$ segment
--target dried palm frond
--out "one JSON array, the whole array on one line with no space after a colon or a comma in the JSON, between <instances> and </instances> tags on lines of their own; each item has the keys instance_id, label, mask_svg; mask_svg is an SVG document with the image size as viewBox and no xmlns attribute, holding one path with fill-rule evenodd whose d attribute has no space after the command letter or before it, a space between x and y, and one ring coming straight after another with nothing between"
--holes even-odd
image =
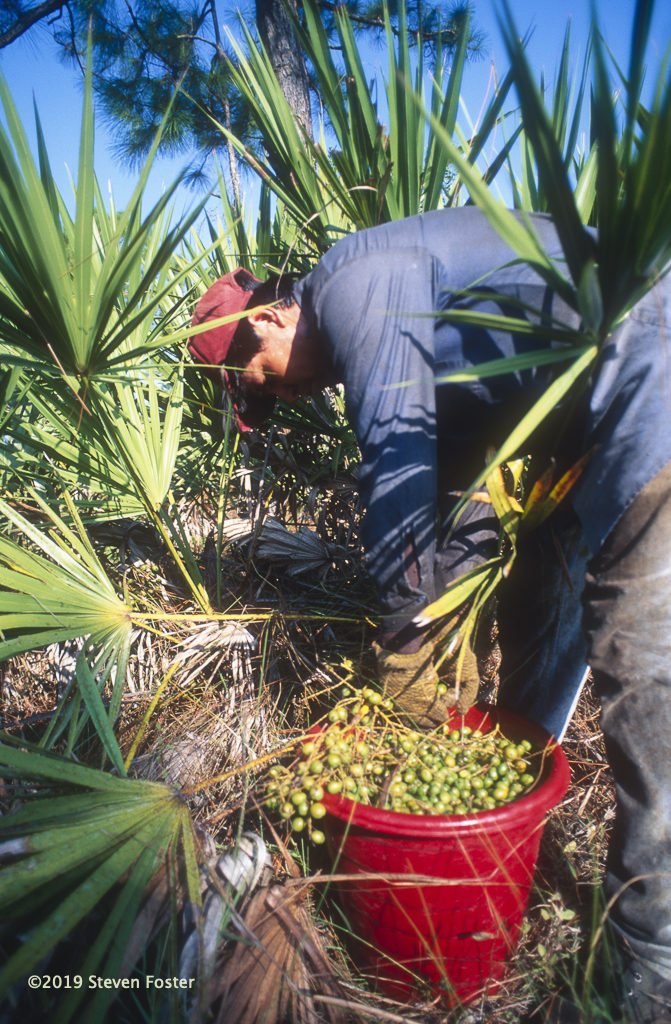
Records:
<instances>
[{"instance_id":1,"label":"dried palm frond","mask_svg":"<svg viewBox=\"0 0 671 1024\"><path fill-rule=\"evenodd\" d=\"M199 977L201 992L210 987L215 968L223 930L231 915L237 917L235 906L239 909L259 885L268 885L272 878L272 858L262 838L254 832L244 832L231 849L218 858L215 853L209 860L206 872L201 873L206 882L203 900L203 906L198 928L195 922L182 947L179 960L179 977ZM192 1010L197 1011L203 1000L199 997ZM192 1012L189 1019L197 1019L197 1012Z\"/></svg>"},{"instance_id":2,"label":"dried palm frond","mask_svg":"<svg viewBox=\"0 0 671 1024\"><path fill-rule=\"evenodd\" d=\"M268 561L281 566L288 575L295 576L309 572L326 572L336 559L341 559L348 556L348 551L340 546L324 542L314 530L302 525L294 533L276 519L268 516L260 526L253 527L247 519L229 519L224 525L223 535L226 540L240 544L249 544L255 558Z\"/></svg>"},{"instance_id":3,"label":"dried palm frond","mask_svg":"<svg viewBox=\"0 0 671 1024\"><path fill-rule=\"evenodd\" d=\"M207 669L211 678L228 663L233 686L241 686L251 690L253 683L252 655L256 651L257 643L252 634L241 624L233 622L216 623L209 622L195 624L189 629L184 637L175 644L179 652L172 658L182 666L177 680L184 688L198 675L204 674Z\"/></svg>"},{"instance_id":4,"label":"dried palm frond","mask_svg":"<svg viewBox=\"0 0 671 1024\"><path fill-rule=\"evenodd\" d=\"M83 638L76 638L51 644L44 650L49 668L49 676L57 683L59 697L66 688L72 683L74 679L78 656L83 646Z\"/></svg>"},{"instance_id":5,"label":"dried palm frond","mask_svg":"<svg viewBox=\"0 0 671 1024\"><path fill-rule=\"evenodd\" d=\"M309 888L275 885L261 889L253 896L237 926L241 934L231 955L221 961L213 980L210 1003L218 1001L216 1024L281 1024L287 1020L310 1024L340 1024L345 1018L340 1007L326 1004L323 1014L317 1011L313 997L316 993L339 997L341 991L325 950L322 939L311 918L308 901Z\"/></svg>"},{"instance_id":6,"label":"dried palm frond","mask_svg":"<svg viewBox=\"0 0 671 1024\"><path fill-rule=\"evenodd\" d=\"M178 789L194 786L209 776L217 773L227 761L226 739L228 732L223 722L205 711L196 716L188 713L179 717L159 738L148 753L136 758L133 764L133 775L153 781L164 781ZM191 728L186 728L187 719Z\"/></svg>"},{"instance_id":7,"label":"dried palm frond","mask_svg":"<svg viewBox=\"0 0 671 1024\"><path fill-rule=\"evenodd\" d=\"M193 625L185 636L175 644L179 652L173 658L180 666L179 684L186 692L186 705L161 730L150 751L134 761L134 772L145 778L165 781L182 790L194 787L211 777L255 759L271 748L275 741L276 725L268 690L259 698L254 676L252 658L257 643L247 629L236 623ZM228 669L227 686L208 690L206 705L195 703L186 687L206 671L210 679L224 668ZM217 789L218 799L231 794L239 783L233 776L224 786ZM205 799L201 794L194 799L200 806Z\"/></svg>"},{"instance_id":8,"label":"dried palm frond","mask_svg":"<svg viewBox=\"0 0 671 1024\"><path fill-rule=\"evenodd\" d=\"M132 518L126 517L120 519L89 523L88 532L98 547L110 546L118 549L121 569L128 566L139 567L151 561L158 561L161 553L161 542L157 532L153 527Z\"/></svg>"},{"instance_id":9,"label":"dried palm frond","mask_svg":"<svg viewBox=\"0 0 671 1024\"><path fill-rule=\"evenodd\" d=\"M233 622L195 622L175 633L164 626L161 635L142 629L133 630L128 675L128 689L134 693L155 690L160 678L175 661L180 666L174 680L185 689L199 676L207 675L212 680L227 669L230 674L229 685L243 685L253 689L253 675L252 658L257 646L255 638L243 625Z\"/></svg>"},{"instance_id":10,"label":"dried palm frond","mask_svg":"<svg viewBox=\"0 0 671 1024\"><path fill-rule=\"evenodd\" d=\"M270 854L261 837L254 833L244 833L231 849L220 856L208 831L196 826L203 861L200 871L200 888L202 895L202 911L194 917L194 906L184 900L184 892L179 879L171 885L170 875L166 864L161 868L145 891L143 905L135 921L125 948L118 976L129 976L145 948L168 923L176 905L183 913L184 934L179 959L179 976L183 978L199 977L201 984L210 982L220 942L223 921L229 917L235 905L245 899L263 882L267 884L272 876Z\"/></svg>"},{"instance_id":11,"label":"dried palm frond","mask_svg":"<svg viewBox=\"0 0 671 1024\"><path fill-rule=\"evenodd\" d=\"M147 631L138 629L133 631L131 643L131 653L129 658L127 678L127 686L131 693L142 693L155 690L161 677L169 666L167 644L162 644L162 638Z\"/></svg>"}]
</instances>

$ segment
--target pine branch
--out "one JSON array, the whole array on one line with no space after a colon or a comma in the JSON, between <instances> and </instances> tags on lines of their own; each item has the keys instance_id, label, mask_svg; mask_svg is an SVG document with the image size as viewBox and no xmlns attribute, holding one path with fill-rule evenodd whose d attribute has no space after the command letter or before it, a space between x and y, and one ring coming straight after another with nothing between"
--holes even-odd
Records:
<instances>
[{"instance_id":1,"label":"pine branch","mask_svg":"<svg viewBox=\"0 0 671 1024\"><path fill-rule=\"evenodd\" d=\"M6 47L19 38L34 25L55 12L62 13L62 8L68 6L61 0L44 0L44 2L24 12L9 29L0 34L0 49Z\"/></svg>"}]
</instances>

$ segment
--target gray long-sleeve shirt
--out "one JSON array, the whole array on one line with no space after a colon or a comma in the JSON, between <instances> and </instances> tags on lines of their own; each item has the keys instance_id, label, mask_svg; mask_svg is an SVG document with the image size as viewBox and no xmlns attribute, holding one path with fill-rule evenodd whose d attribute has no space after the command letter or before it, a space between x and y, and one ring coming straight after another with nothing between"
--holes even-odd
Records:
<instances>
[{"instance_id":1,"label":"gray long-sleeve shirt","mask_svg":"<svg viewBox=\"0 0 671 1024\"><path fill-rule=\"evenodd\" d=\"M466 207L429 213L353 234L334 245L310 274L296 284L295 295L312 334L325 349L338 380L344 384L347 413L362 451L360 484L365 513L362 536L367 565L377 584L389 627L398 628L435 597L446 581L444 571L436 582L436 553L448 491L464 489L483 467L487 448L500 442L519 417L545 389L553 371L545 368L459 384L435 382L442 374L548 345L532 337L453 325L433 315L443 309L465 307L522 315L520 302L575 327L579 320L526 264L522 264L476 208ZM574 504L594 552L641 487L671 459L671 397L663 368L671 316L669 289L664 281L639 305L607 345L590 394L572 418L564 452L570 462L595 444L599 446L574 494ZM468 525L447 544L448 577L467 569L474 544L474 559L481 558L489 527L468 534ZM533 224L548 252L559 257L561 251L550 219L536 215ZM510 306L463 296L463 290L474 287L511 298Z\"/></svg>"}]
</instances>

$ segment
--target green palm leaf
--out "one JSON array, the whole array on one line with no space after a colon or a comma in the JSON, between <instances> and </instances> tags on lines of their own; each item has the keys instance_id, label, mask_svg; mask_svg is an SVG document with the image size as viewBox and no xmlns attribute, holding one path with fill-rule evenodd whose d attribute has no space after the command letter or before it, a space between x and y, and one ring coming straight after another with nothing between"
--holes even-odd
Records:
<instances>
[{"instance_id":1,"label":"green palm leaf","mask_svg":"<svg viewBox=\"0 0 671 1024\"><path fill-rule=\"evenodd\" d=\"M0 862L7 861L0 870L0 909L7 937L15 933L38 912L41 922L28 930L26 938L0 969L0 995L4 995L78 926L86 928L86 917L106 899L105 913L89 947L83 947L78 961L69 961L69 973L87 978L91 975L121 977L124 950L151 878L166 865L183 872L186 896L196 906L201 902L197 865L199 857L188 812L179 796L163 785L113 776L45 752L7 736L0 739L0 763L4 776L29 784L21 809L0 819ZM89 995L86 984L67 993L53 1019L68 1021ZM93 1004L100 1020L113 996L109 991L96 994Z\"/></svg>"},{"instance_id":2,"label":"green palm leaf","mask_svg":"<svg viewBox=\"0 0 671 1024\"><path fill-rule=\"evenodd\" d=\"M182 222L171 228L167 212L180 179L172 184L145 216L141 210L158 137L124 213L111 225L94 172L94 143L91 69L89 60L85 84L74 217L59 193L50 168L40 122L36 113L40 169L35 165L28 140L6 83L0 79L0 97L8 129L0 128L0 315L4 320L0 337L36 362L58 370L76 391L79 378L101 373L109 364L133 354L127 350L120 356L118 349L137 327L151 317L166 291L156 294L155 281L163 276L172 253L199 213L202 203ZM137 354L151 347L146 338L134 348Z\"/></svg>"},{"instance_id":3,"label":"green palm leaf","mask_svg":"<svg viewBox=\"0 0 671 1024\"><path fill-rule=\"evenodd\" d=\"M132 365L124 375L118 374L115 380L105 387L92 387L88 400L94 417L105 437L99 449L115 475L131 481L133 490L147 510L157 511L164 503L172 480L179 445L183 408L183 369L181 365L159 367L147 361L142 368L137 364Z\"/></svg>"},{"instance_id":4,"label":"green palm leaf","mask_svg":"<svg viewBox=\"0 0 671 1024\"><path fill-rule=\"evenodd\" d=\"M87 537L70 499L65 497L76 526L72 529L34 492L32 497L51 525L52 532L48 534L33 524L4 501L0 501L0 515L38 550L31 550L6 534L0 535L0 610L0 660L52 642L84 636L123 638L131 629L129 609L117 596Z\"/></svg>"},{"instance_id":5,"label":"green palm leaf","mask_svg":"<svg viewBox=\"0 0 671 1024\"><path fill-rule=\"evenodd\" d=\"M520 97L525 134L529 139L547 200L547 205L553 216L570 275L576 288L581 280L585 266L594 263L594 241L585 230L576 206L572 186L567 176L564 156L557 137L563 133L565 125L554 123L547 112L514 24L509 5L503 0L504 17L498 19L512 66L515 70L515 83ZM568 37L564 45L565 56L568 46Z\"/></svg>"},{"instance_id":6,"label":"green palm leaf","mask_svg":"<svg viewBox=\"0 0 671 1024\"><path fill-rule=\"evenodd\" d=\"M561 294L582 315L586 327L601 341L608 337L618 322L667 270L671 259L671 90L669 86L669 50L657 74L651 111L646 110L642 102L646 47L654 5L653 0L638 0L635 10L627 79L623 83L624 127L619 129L617 101L603 43L594 14L590 54L594 68L591 113L592 145L586 160L577 162L578 174L575 189L570 179L572 160L568 146L576 139L576 117L584 90L584 72L573 118L570 122L565 94L566 72L560 71L560 92L551 115L546 111L515 28L509 4L504 0L501 26L515 78L528 156L537 171L539 196L556 224L573 287ZM589 217L596 222L599 230L595 240L587 237L581 222ZM482 191L473 197L487 213L490 208ZM564 44L563 69L568 47L568 35ZM566 152L561 151L563 140L568 139Z\"/></svg>"}]
</instances>

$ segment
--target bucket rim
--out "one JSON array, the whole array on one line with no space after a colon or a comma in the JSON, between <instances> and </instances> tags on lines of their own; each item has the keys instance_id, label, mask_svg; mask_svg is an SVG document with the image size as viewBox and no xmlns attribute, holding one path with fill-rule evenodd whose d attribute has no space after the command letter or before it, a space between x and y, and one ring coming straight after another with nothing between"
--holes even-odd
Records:
<instances>
[{"instance_id":1,"label":"bucket rim","mask_svg":"<svg viewBox=\"0 0 671 1024\"><path fill-rule=\"evenodd\" d=\"M555 742L549 755L552 759L550 771L545 779L529 793L500 807L458 815L414 814L383 809L360 803L343 796L325 793L322 801L328 813L351 827L362 828L377 832L413 838L439 839L483 831L514 828L524 822L541 824L550 810L559 803L566 793L570 783L570 770L567 758L560 744ZM479 713L483 715L479 727L485 723L508 725L542 747L553 743L553 737L542 727L521 716L494 705L479 703L463 715L456 713L452 718L464 720L472 729L478 726L474 716ZM325 731L325 727L318 724L310 729L310 733Z\"/></svg>"}]
</instances>

